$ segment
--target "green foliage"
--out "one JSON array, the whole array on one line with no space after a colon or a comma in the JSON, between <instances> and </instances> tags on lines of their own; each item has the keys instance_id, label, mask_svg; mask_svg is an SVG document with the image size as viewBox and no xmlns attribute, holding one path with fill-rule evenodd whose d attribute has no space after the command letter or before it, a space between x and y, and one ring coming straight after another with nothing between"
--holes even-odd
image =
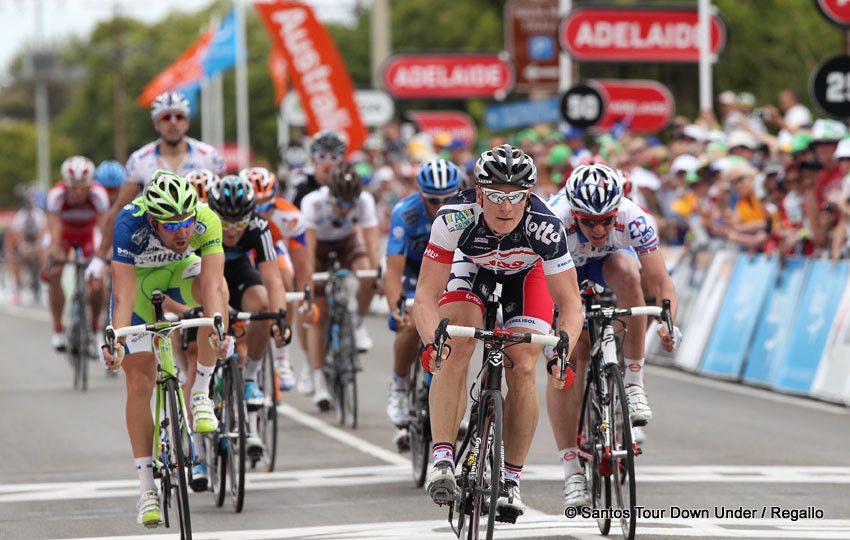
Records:
<instances>
[{"instance_id":1,"label":"green foliage","mask_svg":"<svg viewBox=\"0 0 850 540\"><path fill-rule=\"evenodd\" d=\"M15 203L13 189L15 185L32 183L37 176L36 137L36 130L34 124L30 122L6 122L0 124L0 157L0 191L0 208L10 207ZM74 144L69 138L53 133L50 139L51 153L51 177L54 183L58 181L60 165L65 158L74 154Z\"/></svg>"}]
</instances>

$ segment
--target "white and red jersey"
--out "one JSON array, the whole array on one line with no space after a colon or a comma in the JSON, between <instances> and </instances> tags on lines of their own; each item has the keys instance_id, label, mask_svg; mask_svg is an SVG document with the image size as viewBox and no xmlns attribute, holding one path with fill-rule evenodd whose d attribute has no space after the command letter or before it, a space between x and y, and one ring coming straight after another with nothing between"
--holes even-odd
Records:
<instances>
[{"instance_id":1,"label":"white and red jersey","mask_svg":"<svg viewBox=\"0 0 850 540\"><path fill-rule=\"evenodd\" d=\"M168 170L183 177L196 169L208 169L217 174L221 174L226 168L225 163L215 148L210 145L189 137L185 137L188 146L188 150L184 157L182 162L176 170L171 171L171 167L161 156L159 151L160 143L159 139L147 144L132 154L126 163L127 175L127 182L137 184L143 187L151 182L154 172L158 170Z\"/></svg>"},{"instance_id":2,"label":"white and red jersey","mask_svg":"<svg viewBox=\"0 0 850 540\"><path fill-rule=\"evenodd\" d=\"M68 200L68 193L65 183L61 182L48 191L46 207L48 214L58 215L62 221L63 233L79 236L90 234L94 230L98 216L107 210L110 206L107 192L100 184L92 183L89 189L87 198L81 203L71 206Z\"/></svg>"},{"instance_id":3,"label":"white and red jersey","mask_svg":"<svg viewBox=\"0 0 850 540\"><path fill-rule=\"evenodd\" d=\"M583 266L592 259L605 257L618 250L631 248L640 257L659 250L659 240L657 232L657 225L653 217L627 198L622 199L613 227L605 245L600 248L594 248L582 233L576 221L565 193L563 189L548 201L552 209L561 220L566 230L566 236L569 249L577 266Z\"/></svg>"},{"instance_id":4,"label":"white and red jersey","mask_svg":"<svg viewBox=\"0 0 850 540\"><path fill-rule=\"evenodd\" d=\"M456 250L480 267L488 269L499 275L510 275L531 269L542 259L542 269L547 276L565 271L574 266L566 241L563 224L544 201L534 193L529 193L530 201L519 224L511 233L500 237L496 236L485 223L481 206L476 201L474 188L458 193L442 207L432 225L430 239L423 257L449 264L453 262Z\"/></svg>"},{"instance_id":5,"label":"white and red jersey","mask_svg":"<svg viewBox=\"0 0 850 540\"><path fill-rule=\"evenodd\" d=\"M377 227L378 223L375 202L371 194L362 191L354 206L345 217L340 217L329 189L326 185L308 194L301 200L301 212L306 228L315 229L317 240L325 242L335 242L346 238L356 232L357 226L364 228Z\"/></svg>"}]
</instances>

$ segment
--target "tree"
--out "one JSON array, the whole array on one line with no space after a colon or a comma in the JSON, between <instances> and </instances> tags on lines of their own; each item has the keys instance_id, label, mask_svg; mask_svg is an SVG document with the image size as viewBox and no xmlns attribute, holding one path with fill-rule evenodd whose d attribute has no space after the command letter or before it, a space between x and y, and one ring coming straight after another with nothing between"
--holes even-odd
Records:
<instances>
[{"instance_id":1,"label":"tree","mask_svg":"<svg viewBox=\"0 0 850 540\"><path fill-rule=\"evenodd\" d=\"M31 122L0 122L0 171L0 208L12 207L16 202L14 196L14 185L33 183L37 176L36 135L35 125ZM63 160L75 153L73 141L54 132L50 138L52 179L54 183L58 181L58 171Z\"/></svg>"}]
</instances>

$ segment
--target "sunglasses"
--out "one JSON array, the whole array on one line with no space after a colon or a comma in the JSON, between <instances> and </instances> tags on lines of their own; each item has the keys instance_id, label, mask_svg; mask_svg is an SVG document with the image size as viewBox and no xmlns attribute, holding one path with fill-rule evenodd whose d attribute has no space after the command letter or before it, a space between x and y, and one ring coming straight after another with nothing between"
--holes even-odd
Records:
<instances>
[{"instance_id":1,"label":"sunglasses","mask_svg":"<svg viewBox=\"0 0 850 540\"><path fill-rule=\"evenodd\" d=\"M617 216L616 212L615 214L600 218L589 217L576 214L575 215L578 222L590 228L596 227L594 226L598 224L603 226L607 226L614 222Z\"/></svg>"},{"instance_id":2,"label":"sunglasses","mask_svg":"<svg viewBox=\"0 0 850 540\"><path fill-rule=\"evenodd\" d=\"M525 199L529 191L528 189L507 193L499 190L482 187L482 192L489 200L495 204L502 204L506 199L513 205L521 204Z\"/></svg>"},{"instance_id":3,"label":"sunglasses","mask_svg":"<svg viewBox=\"0 0 850 540\"><path fill-rule=\"evenodd\" d=\"M338 163L342 160L343 156L342 154L334 153L317 152L313 154L314 158L318 161L325 162L329 161L334 163Z\"/></svg>"},{"instance_id":4,"label":"sunglasses","mask_svg":"<svg viewBox=\"0 0 850 540\"><path fill-rule=\"evenodd\" d=\"M195 221L195 215L194 215L183 220L177 221L166 221L158 220L165 230L172 232L176 232L181 228L188 228L192 227Z\"/></svg>"},{"instance_id":5,"label":"sunglasses","mask_svg":"<svg viewBox=\"0 0 850 540\"><path fill-rule=\"evenodd\" d=\"M261 212L265 212L271 209L274 204L273 202L270 202L265 204L259 205L256 206L256 211Z\"/></svg>"},{"instance_id":6,"label":"sunglasses","mask_svg":"<svg viewBox=\"0 0 850 540\"><path fill-rule=\"evenodd\" d=\"M226 231L232 229L238 230L242 230L246 228L250 220L246 219L238 222L230 222L222 220L221 223L222 227L222 231Z\"/></svg>"},{"instance_id":7,"label":"sunglasses","mask_svg":"<svg viewBox=\"0 0 850 540\"><path fill-rule=\"evenodd\" d=\"M181 113L165 113L160 116L160 121L169 121L173 120L180 121L184 120L187 117Z\"/></svg>"},{"instance_id":8,"label":"sunglasses","mask_svg":"<svg viewBox=\"0 0 850 540\"><path fill-rule=\"evenodd\" d=\"M351 208L355 206L355 201L343 201L338 199L334 199L334 203L338 208L343 209L347 209Z\"/></svg>"},{"instance_id":9,"label":"sunglasses","mask_svg":"<svg viewBox=\"0 0 850 540\"><path fill-rule=\"evenodd\" d=\"M441 196L423 196L425 201L430 204L435 205L443 204L455 195L457 193L450 193L452 194Z\"/></svg>"}]
</instances>

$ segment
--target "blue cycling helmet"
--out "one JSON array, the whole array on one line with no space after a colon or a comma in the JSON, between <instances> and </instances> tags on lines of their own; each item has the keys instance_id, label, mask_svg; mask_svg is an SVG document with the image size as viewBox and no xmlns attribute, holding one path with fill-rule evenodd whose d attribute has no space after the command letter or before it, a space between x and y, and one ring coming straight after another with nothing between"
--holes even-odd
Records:
<instances>
[{"instance_id":1,"label":"blue cycling helmet","mask_svg":"<svg viewBox=\"0 0 850 540\"><path fill-rule=\"evenodd\" d=\"M95 181L107 188L116 188L122 185L127 175L125 168L117 161L110 160L100 162L95 171Z\"/></svg>"},{"instance_id":2,"label":"blue cycling helmet","mask_svg":"<svg viewBox=\"0 0 850 540\"><path fill-rule=\"evenodd\" d=\"M442 195L456 192L459 188L461 181L461 171L454 163L441 159L434 159L422 164L416 177L418 183L423 193L429 194Z\"/></svg>"}]
</instances>

